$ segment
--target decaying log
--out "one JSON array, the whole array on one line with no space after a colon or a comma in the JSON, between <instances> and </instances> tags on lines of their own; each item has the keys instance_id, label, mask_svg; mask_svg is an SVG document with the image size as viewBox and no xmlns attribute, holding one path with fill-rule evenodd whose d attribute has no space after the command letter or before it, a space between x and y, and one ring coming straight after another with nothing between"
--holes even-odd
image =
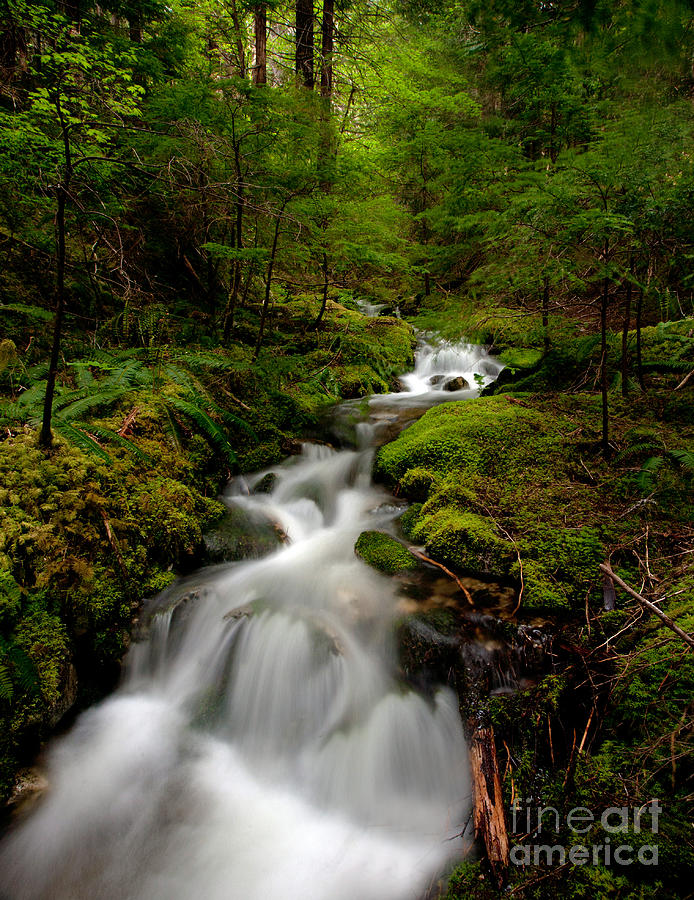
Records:
<instances>
[{"instance_id":1,"label":"decaying log","mask_svg":"<svg viewBox=\"0 0 694 900\"><path fill-rule=\"evenodd\" d=\"M694 638L683 630L656 605L646 599L629 586L618 576L613 571L609 565L605 564L600 564L601 571L641 604L644 608L655 615L669 628L694 650Z\"/></svg>"},{"instance_id":2,"label":"decaying log","mask_svg":"<svg viewBox=\"0 0 694 900\"><path fill-rule=\"evenodd\" d=\"M498 888L502 888L506 880L509 863L509 844L501 783L496 752L494 732L491 724L473 729L474 722L468 722L471 734L470 747L470 757L473 792L473 819L476 838L484 843L494 879Z\"/></svg>"}]
</instances>

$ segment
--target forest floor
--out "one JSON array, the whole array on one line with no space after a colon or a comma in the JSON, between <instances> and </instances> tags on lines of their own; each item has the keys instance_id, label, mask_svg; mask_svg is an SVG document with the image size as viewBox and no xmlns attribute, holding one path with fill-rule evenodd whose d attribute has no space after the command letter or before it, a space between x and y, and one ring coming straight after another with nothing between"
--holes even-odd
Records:
<instances>
[{"instance_id":1,"label":"forest floor","mask_svg":"<svg viewBox=\"0 0 694 900\"><path fill-rule=\"evenodd\" d=\"M545 622L553 644L543 678L521 690L491 696L485 713L493 723L509 824L514 803L519 811L510 876L511 894L526 897L686 897L694 859L692 765L694 658L691 647L618 587L614 609L599 566L606 561L629 586L655 603L685 631L694 631L694 494L692 490L694 401L691 384L678 389L694 358L694 320L643 329L644 389L634 382L625 397L617 376L609 393L611 454L606 459L600 448L599 337L585 322L554 320L550 349L545 354L540 321L509 309L485 311L441 298L413 320L421 328L437 328L452 340L464 336L494 346L509 366L485 397L433 408L378 454L375 474L413 503L403 522L407 538L425 547L427 555L460 574L511 581L520 592L515 622ZM485 861L460 866L450 881L447 899L490 898L498 895ZM595 823L579 832L567 825L567 814L578 807L589 810ZM642 829L634 821L633 809L649 810L655 798L662 808L656 835L646 811ZM588 865L573 863L567 855L573 845L599 849ZM610 367L620 372L621 335L610 335ZM619 815L600 819L609 808L628 809L629 823L613 829ZM633 864L616 863L611 853L620 844L634 849L621 854ZM533 855L542 846L554 847L553 864ZM541 831L537 829L537 811L547 806L559 812L546 814Z\"/></svg>"}]
</instances>

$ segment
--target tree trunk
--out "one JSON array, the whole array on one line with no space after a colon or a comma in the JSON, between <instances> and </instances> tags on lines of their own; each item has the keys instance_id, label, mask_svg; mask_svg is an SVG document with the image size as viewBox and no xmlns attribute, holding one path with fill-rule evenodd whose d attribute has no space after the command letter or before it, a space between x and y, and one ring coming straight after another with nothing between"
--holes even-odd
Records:
<instances>
[{"instance_id":1,"label":"tree trunk","mask_svg":"<svg viewBox=\"0 0 694 900\"><path fill-rule=\"evenodd\" d=\"M46 448L50 448L52 444L52 408L59 360L65 301L65 268L66 256L65 233L65 219L66 191L64 185L60 185L58 189L58 203L56 219L57 241L56 302L53 330L52 348L47 379L39 444Z\"/></svg>"},{"instance_id":2,"label":"tree trunk","mask_svg":"<svg viewBox=\"0 0 694 900\"><path fill-rule=\"evenodd\" d=\"M504 808L504 800L496 753L494 731L491 725L487 727L479 727L471 726L470 757L473 793L473 819L476 837L484 843L493 876L497 889L501 889L505 883L509 864L510 850Z\"/></svg>"},{"instance_id":3,"label":"tree trunk","mask_svg":"<svg viewBox=\"0 0 694 900\"><path fill-rule=\"evenodd\" d=\"M628 337L631 319L632 287L631 279L627 280L624 316L622 335L622 358L621 362L622 386L622 396L627 397L629 393L629 370L628 347ZM633 265L630 268L630 275L633 271Z\"/></svg>"},{"instance_id":4,"label":"tree trunk","mask_svg":"<svg viewBox=\"0 0 694 900\"><path fill-rule=\"evenodd\" d=\"M322 255L322 268L324 280L321 308L318 315L313 325L313 329L317 330L319 327L323 318L327 305L329 285L328 272L328 261L326 252L324 251Z\"/></svg>"},{"instance_id":5,"label":"tree trunk","mask_svg":"<svg viewBox=\"0 0 694 900\"><path fill-rule=\"evenodd\" d=\"M142 23L140 14L134 11L128 21L129 29L129 36L131 41L138 44L142 43Z\"/></svg>"},{"instance_id":6,"label":"tree trunk","mask_svg":"<svg viewBox=\"0 0 694 900\"><path fill-rule=\"evenodd\" d=\"M266 6L262 5L255 8L254 17L255 51L255 63L253 67L252 77L253 83L264 86L267 82L267 21Z\"/></svg>"},{"instance_id":7,"label":"tree trunk","mask_svg":"<svg viewBox=\"0 0 694 900\"><path fill-rule=\"evenodd\" d=\"M607 315L609 295L609 280L606 276L603 280L600 311L601 337L601 352L600 375L602 406L602 432L601 443L603 454L608 458L610 454L609 435L608 379L607 366Z\"/></svg>"},{"instance_id":8,"label":"tree trunk","mask_svg":"<svg viewBox=\"0 0 694 900\"><path fill-rule=\"evenodd\" d=\"M542 308L542 316L543 338L544 350L545 356L549 351L550 344L549 333L549 306L550 292L549 279L545 276L543 283Z\"/></svg>"},{"instance_id":9,"label":"tree trunk","mask_svg":"<svg viewBox=\"0 0 694 900\"><path fill-rule=\"evenodd\" d=\"M235 164L236 186L235 220L233 245L238 250L243 249L244 186L239 142L234 142L234 158ZM242 262L238 257L233 264L232 286L225 313L223 331L223 341L228 342L233 327L235 311L241 282Z\"/></svg>"},{"instance_id":10,"label":"tree trunk","mask_svg":"<svg viewBox=\"0 0 694 900\"><path fill-rule=\"evenodd\" d=\"M313 0L296 0L296 48L295 65L298 78L305 87L312 90L315 84L314 69L314 19Z\"/></svg>"},{"instance_id":11,"label":"tree trunk","mask_svg":"<svg viewBox=\"0 0 694 900\"><path fill-rule=\"evenodd\" d=\"M643 288L640 288L639 291L636 312L636 373L638 382L641 389L645 391L645 386L643 374L642 361L642 337L641 333L642 325L643 293Z\"/></svg>"},{"instance_id":12,"label":"tree trunk","mask_svg":"<svg viewBox=\"0 0 694 900\"><path fill-rule=\"evenodd\" d=\"M332 95L333 81L333 63L334 37L334 0L323 0L322 36L321 57L322 61L321 68L321 96L330 103Z\"/></svg>"},{"instance_id":13,"label":"tree trunk","mask_svg":"<svg viewBox=\"0 0 694 900\"><path fill-rule=\"evenodd\" d=\"M258 335L253 360L254 362L258 358L262 344L270 301L272 276L277 249L278 239L284 210L289 199L288 197L283 203L276 218L273 240L267 274L264 300L262 309Z\"/></svg>"},{"instance_id":14,"label":"tree trunk","mask_svg":"<svg viewBox=\"0 0 694 900\"><path fill-rule=\"evenodd\" d=\"M241 78L245 78L246 74L246 61L238 12L236 0L230 0L230 8L235 40L238 71Z\"/></svg>"},{"instance_id":15,"label":"tree trunk","mask_svg":"<svg viewBox=\"0 0 694 900\"><path fill-rule=\"evenodd\" d=\"M59 360L65 304L66 233L65 214L72 176L72 158L69 131L63 113L59 94L55 99L57 117L60 124L64 156L64 176L57 193L56 232L56 303L51 354L47 378L41 429L38 443L48 449L52 444L52 411Z\"/></svg>"}]
</instances>

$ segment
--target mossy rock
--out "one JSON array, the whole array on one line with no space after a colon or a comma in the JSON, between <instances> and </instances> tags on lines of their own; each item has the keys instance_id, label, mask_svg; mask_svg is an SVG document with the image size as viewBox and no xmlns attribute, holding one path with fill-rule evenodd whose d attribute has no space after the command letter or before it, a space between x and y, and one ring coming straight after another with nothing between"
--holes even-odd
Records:
<instances>
[{"instance_id":1,"label":"mossy rock","mask_svg":"<svg viewBox=\"0 0 694 900\"><path fill-rule=\"evenodd\" d=\"M400 480L398 484L398 493L399 493L415 501L423 501L427 499L432 488L435 487L439 480L438 476L425 467L416 467L407 471Z\"/></svg>"},{"instance_id":2,"label":"mossy rock","mask_svg":"<svg viewBox=\"0 0 694 900\"><path fill-rule=\"evenodd\" d=\"M465 572L477 575L500 577L508 575L515 557L513 545L508 541L501 539L492 521L474 513L450 507L441 509L428 515L426 504L422 510L420 521L413 531L413 539L425 542L427 550L433 557Z\"/></svg>"},{"instance_id":3,"label":"mossy rock","mask_svg":"<svg viewBox=\"0 0 694 900\"><path fill-rule=\"evenodd\" d=\"M366 531L361 533L355 545L355 553L370 566L386 574L393 574L403 571L416 569L419 565L418 561L401 543L391 536L383 532L373 531Z\"/></svg>"},{"instance_id":4,"label":"mossy rock","mask_svg":"<svg viewBox=\"0 0 694 900\"><path fill-rule=\"evenodd\" d=\"M524 348L512 348L504 351L499 355L498 359L506 366L512 369L533 370L539 365L543 357L543 353L540 349Z\"/></svg>"},{"instance_id":5,"label":"mossy rock","mask_svg":"<svg viewBox=\"0 0 694 900\"><path fill-rule=\"evenodd\" d=\"M204 548L203 563L218 563L234 561L249 558L260 558L274 552L281 544L280 534L276 526L268 520L260 521L252 517L240 507L232 505L215 527L204 534Z\"/></svg>"},{"instance_id":6,"label":"mossy rock","mask_svg":"<svg viewBox=\"0 0 694 900\"><path fill-rule=\"evenodd\" d=\"M408 507L400 517L398 521L403 534L410 540L414 540L413 534L418 522L422 507L422 503L415 503Z\"/></svg>"}]
</instances>

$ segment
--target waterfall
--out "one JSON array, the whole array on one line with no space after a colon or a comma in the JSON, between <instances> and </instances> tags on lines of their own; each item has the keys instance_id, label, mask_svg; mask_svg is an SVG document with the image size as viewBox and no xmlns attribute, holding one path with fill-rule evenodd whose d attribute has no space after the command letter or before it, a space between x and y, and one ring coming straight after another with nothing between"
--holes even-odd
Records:
<instances>
[{"instance_id":1,"label":"waterfall","mask_svg":"<svg viewBox=\"0 0 694 900\"><path fill-rule=\"evenodd\" d=\"M253 493L267 471L231 482L225 501L278 524L288 540L268 557L205 568L151 601L146 635L128 652L123 683L113 696L81 715L71 732L53 741L47 759L50 788L37 807L5 840L0 857L0 896L20 900L270 900L406 900L416 900L461 851L460 834L471 806L467 759L456 696L446 687L425 698L403 684L398 676L392 626L398 611L396 583L359 561L352 547L363 529L390 529L400 511L386 492L370 482L374 417L361 425L359 450L338 450L306 443L302 454L271 470L275 476L270 493ZM403 378L404 392L371 399L373 417L385 406L424 405L476 394L479 384L492 379L499 366L478 347L431 343L420 346L415 371ZM460 375L469 386L451 392L444 382Z\"/></svg>"}]
</instances>

